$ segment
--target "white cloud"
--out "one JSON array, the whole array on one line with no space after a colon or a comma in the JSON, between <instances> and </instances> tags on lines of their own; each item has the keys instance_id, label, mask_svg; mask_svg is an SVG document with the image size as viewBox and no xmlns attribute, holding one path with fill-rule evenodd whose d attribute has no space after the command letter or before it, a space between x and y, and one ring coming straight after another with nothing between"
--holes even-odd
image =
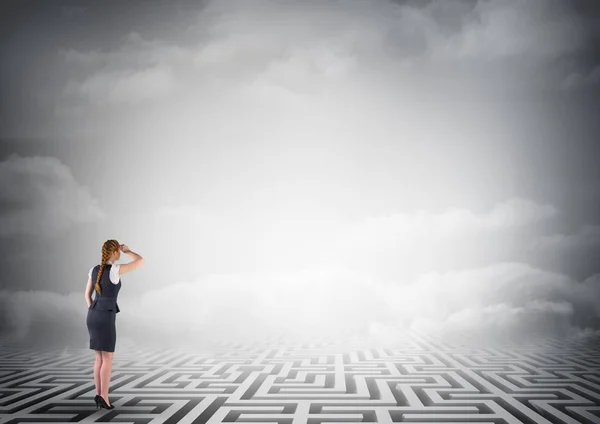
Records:
<instances>
[{"instance_id":1,"label":"white cloud","mask_svg":"<svg viewBox=\"0 0 600 424\"><path fill-rule=\"evenodd\" d=\"M152 241L158 238L185 247L189 259L180 264L182 275L198 275L196 258L210 257L210 265L199 263L202 269L259 269L263 271L290 270L333 265L366 273L381 279L409 281L425 271L469 268L501 261L527 261L532 259L532 253L521 248L552 224L559 213L553 205L520 198L513 198L491 205L488 210L473 211L469 209L454 207L438 211L420 209L411 212L352 219L333 219L307 218L307 214L313 214L308 199L298 195L290 204L291 197L282 194L295 191L292 186L283 184L277 189L265 188L265 192L254 192L253 198L263 211L279 207L268 199L272 196L287 204L289 213L267 217L240 216L235 218L217 213L209 213L205 205L162 207L153 214L135 237L150 255L171 263L180 261L180 254L157 248ZM149 224L155 229L150 233L142 229Z\"/></svg>"},{"instance_id":2,"label":"white cloud","mask_svg":"<svg viewBox=\"0 0 600 424\"><path fill-rule=\"evenodd\" d=\"M376 281L370 275L333 267L308 270L298 273L255 273L211 275L192 282L171 283L160 289L140 293L125 282L120 297L121 312L117 316L118 339L146 343L201 346L215 341L244 343L269 337L281 337L288 341L313 340L320 337L354 340L370 345L393 346L402 343L402 331L412 330L453 342L473 340L490 344L515 339L523 341L539 335L565 337L571 332L582 333L600 330L600 311L597 305L600 294L599 276L591 277L581 284L564 275L548 272L520 263L498 263L487 267L425 274L407 283ZM35 336L46 325L50 328L64 328L63 321L76 322L85 330L85 307L82 290L65 296L42 292L0 292L0 311L6 313L4 333L23 341ZM68 344L79 345L87 341L87 332L76 331Z\"/></svg>"},{"instance_id":3,"label":"white cloud","mask_svg":"<svg viewBox=\"0 0 600 424\"><path fill-rule=\"evenodd\" d=\"M513 198L497 204L490 211L483 213L475 213L465 208L452 208L440 213L419 210L413 213L399 213L386 216L372 217L355 225L349 232L348 238L341 241L341 246L361 247L359 246L378 247L392 246L400 242L404 242L408 244L422 240L433 242L448 237L462 237L483 234L512 229L534 224L554 217L558 214L558 210L550 204L538 204L530 200L519 198Z\"/></svg>"},{"instance_id":4,"label":"white cloud","mask_svg":"<svg viewBox=\"0 0 600 424\"><path fill-rule=\"evenodd\" d=\"M461 270L444 273L431 272L421 276L407 285L378 287L379 294L391 308L396 308L398 320L403 326L449 340L476 337L489 343L495 340L501 344L509 338L525 339L532 335L565 336L574 329L582 330L586 328L598 329L600 325L600 310L595 306L600 296L600 285L582 284L564 275L548 272L520 263L501 263L482 268Z\"/></svg>"},{"instance_id":5,"label":"white cloud","mask_svg":"<svg viewBox=\"0 0 600 424\"><path fill-rule=\"evenodd\" d=\"M0 179L3 183L0 187L0 201L4 203L3 211L0 215L0 236L33 235L55 236L76 225L104 219L105 214L91 195L86 187L82 187L74 178L69 168L53 157L23 157L13 154L0 163Z\"/></svg>"}]
</instances>

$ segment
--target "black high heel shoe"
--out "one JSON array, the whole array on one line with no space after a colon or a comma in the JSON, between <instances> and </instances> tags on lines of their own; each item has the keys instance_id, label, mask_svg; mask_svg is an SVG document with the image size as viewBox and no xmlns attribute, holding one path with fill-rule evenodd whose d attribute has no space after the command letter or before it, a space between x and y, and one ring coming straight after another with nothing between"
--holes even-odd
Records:
<instances>
[{"instance_id":1,"label":"black high heel shoe","mask_svg":"<svg viewBox=\"0 0 600 424\"><path fill-rule=\"evenodd\" d=\"M100 396L99 395L95 395L94 400L96 404L97 409L99 409L100 408L99 401Z\"/></svg>"},{"instance_id":2,"label":"black high heel shoe","mask_svg":"<svg viewBox=\"0 0 600 424\"><path fill-rule=\"evenodd\" d=\"M99 402L101 407L107 409L114 409L114 405L110 405L110 406L106 403L105 399L101 396L99 396Z\"/></svg>"}]
</instances>

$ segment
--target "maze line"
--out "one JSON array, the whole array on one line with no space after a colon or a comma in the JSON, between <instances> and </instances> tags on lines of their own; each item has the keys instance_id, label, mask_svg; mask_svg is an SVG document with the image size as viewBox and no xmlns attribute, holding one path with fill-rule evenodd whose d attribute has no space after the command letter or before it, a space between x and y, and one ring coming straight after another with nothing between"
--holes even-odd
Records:
<instances>
[{"instance_id":1,"label":"maze line","mask_svg":"<svg viewBox=\"0 0 600 424\"><path fill-rule=\"evenodd\" d=\"M93 356L88 349L64 352L39 352L2 343L0 349L0 423L41 422L115 421L137 423L212 423L234 422L271 423L276 422L293 424L330 422L487 423L600 423L600 339L565 344L559 340L546 339L534 346L515 345L505 348L472 348L442 343L420 334L405 331L403 348L336 351L335 346L317 342L297 344L270 343L220 346L207 352L188 349L155 351L132 347L120 349L113 362L110 398L115 410L96 410L93 398L95 392L92 371Z\"/></svg>"}]
</instances>

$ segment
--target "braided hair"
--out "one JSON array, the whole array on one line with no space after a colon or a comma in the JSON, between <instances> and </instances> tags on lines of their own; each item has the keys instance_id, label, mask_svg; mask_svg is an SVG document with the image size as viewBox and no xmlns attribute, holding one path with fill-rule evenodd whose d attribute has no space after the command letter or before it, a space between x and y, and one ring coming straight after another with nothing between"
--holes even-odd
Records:
<instances>
[{"instance_id":1,"label":"braided hair","mask_svg":"<svg viewBox=\"0 0 600 424\"><path fill-rule=\"evenodd\" d=\"M101 294L101 289L100 280L106 263L110 257L113 253L119 250L120 246L119 241L112 239L105 241L102 247L102 251L101 262L95 286L96 291Z\"/></svg>"}]
</instances>

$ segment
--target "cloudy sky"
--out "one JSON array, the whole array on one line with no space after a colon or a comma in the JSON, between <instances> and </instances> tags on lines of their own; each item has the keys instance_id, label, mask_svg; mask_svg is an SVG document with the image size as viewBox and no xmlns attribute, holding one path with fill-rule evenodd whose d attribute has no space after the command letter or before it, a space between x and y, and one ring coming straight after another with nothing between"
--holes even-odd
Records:
<instances>
[{"instance_id":1,"label":"cloudy sky","mask_svg":"<svg viewBox=\"0 0 600 424\"><path fill-rule=\"evenodd\" d=\"M600 179L598 136L600 132L600 10L594 1L524 0L452 0L423 1L361 0L82 1L3 1L0 30L0 332L17 340L87 347L85 288L88 270L100 261L102 242L113 237L147 259L143 268L122 277L117 343L139 343L142 335L159 334L156 340L175 344L182 339L241 341L281 334L291 337L359 337L374 345L400 343L397 328L434 333L452 340L464 334L483 339L542 334L588 334L600 330Z\"/></svg>"}]
</instances>

